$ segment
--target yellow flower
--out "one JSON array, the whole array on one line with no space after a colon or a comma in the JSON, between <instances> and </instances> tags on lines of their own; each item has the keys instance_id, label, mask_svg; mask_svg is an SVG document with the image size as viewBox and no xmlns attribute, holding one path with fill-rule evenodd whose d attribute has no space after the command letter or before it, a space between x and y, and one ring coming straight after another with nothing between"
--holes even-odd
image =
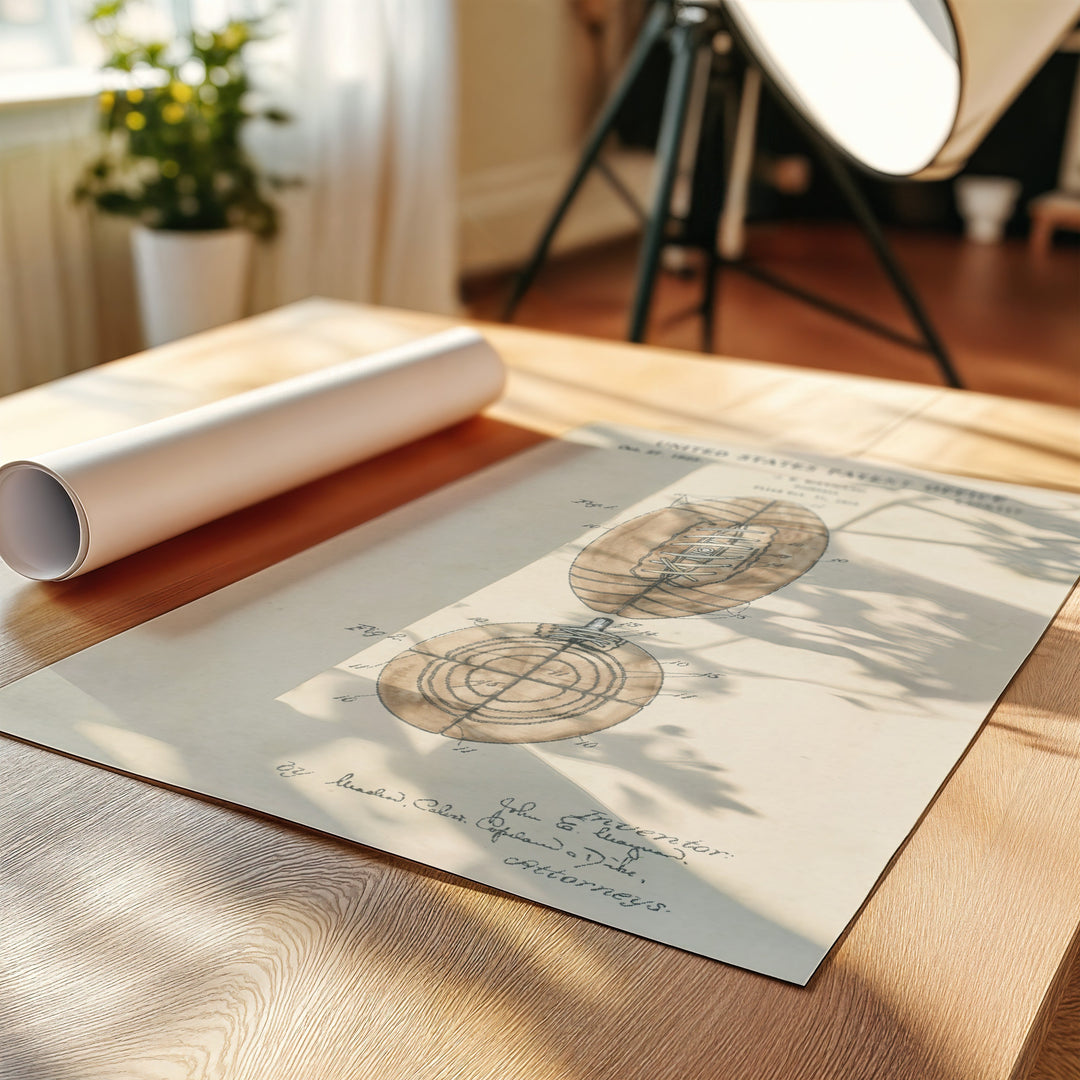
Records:
<instances>
[{"instance_id":1,"label":"yellow flower","mask_svg":"<svg viewBox=\"0 0 1080 1080\"><path fill-rule=\"evenodd\" d=\"M146 125L146 118L141 113L135 112L129 112L125 118L125 123L128 128L133 131L141 131Z\"/></svg>"},{"instance_id":2,"label":"yellow flower","mask_svg":"<svg viewBox=\"0 0 1080 1080\"><path fill-rule=\"evenodd\" d=\"M193 91L191 87L185 83L177 81L173 81L170 85L170 91L171 95L176 102L185 103L189 102L193 96Z\"/></svg>"},{"instance_id":3,"label":"yellow flower","mask_svg":"<svg viewBox=\"0 0 1080 1080\"><path fill-rule=\"evenodd\" d=\"M219 40L224 47L231 50L235 49L247 41L247 33L244 27L235 23L231 23L221 34Z\"/></svg>"},{"instance_id":4,"label":"yellow flower","mask_svg":"<svg viewBox=\"0 0 1080 1080\"><path fill-rule=\"evenodd\" d=\"M126 91L126 96L128 101L133 104L138 104L143 100L144 94L142 90L138 88L133 88Z\"/></svg>"},{"instance_id":5,"label":"yellow flower","mask_svg":"<svg viewBox=\"0 0 1080 1080\"><path fill-rule=\"evenodd\" d=\"M171 102L162 107L162 117L165 122L169 124L176 124L183 120L186 111L184 106L176 102Z\"/></svg>"},{"instance_id":6,"label":"yellow flower","mask_svg":"<svg viewBox=\"0 0 1080 1080\"><path fill-rule=\"evenodd\" d=\"M174 178L179 174L180 168L179 164L175 160L167 159L161 162L160 167L161 175L167 178Z\"/></svg>"},{"instance_id":7,"label":"yellow flower","mask_svg":"<svg viewBox=\"0 0 1080 1080\"><path fill-rule=\"evenodd\" d=\"M99 97L99 104L101 111L108 112L112 110L115 100L115 94L110 91L103 91Z\"/></svg>"}]
</instances>

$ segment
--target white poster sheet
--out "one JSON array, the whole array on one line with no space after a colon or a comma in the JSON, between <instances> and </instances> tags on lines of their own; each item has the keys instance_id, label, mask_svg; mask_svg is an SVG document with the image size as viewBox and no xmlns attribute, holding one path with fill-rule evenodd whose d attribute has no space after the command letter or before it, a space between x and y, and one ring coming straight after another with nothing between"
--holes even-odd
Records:
<instances>
[{"instance_id":1,"label":"white poster sheet","mask_svg":"<svg viewBox=\"0 0 1080 1080\"><path fill-rule=\"evenodd\" d=\"M575 441L548 444L0 691L0 726L19 736L369 844L602 923L803 985L853 916L1068 593L1080 567L1080 500L1060 493L977 483L865 464L751 450L597 429Z\"/></svg>"}]
</instances>

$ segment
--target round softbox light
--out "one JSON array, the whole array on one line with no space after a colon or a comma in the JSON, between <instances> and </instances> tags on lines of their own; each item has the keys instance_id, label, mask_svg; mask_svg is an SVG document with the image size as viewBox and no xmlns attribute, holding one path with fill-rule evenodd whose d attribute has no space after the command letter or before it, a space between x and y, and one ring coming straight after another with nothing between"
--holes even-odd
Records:
<instances>
[{"instance_id":1,"label":"round softbox light","mask_svg":"<svg viewBox=\"0 0 1080 1080\"><path fill-rule=\"evenodd\" d=\"M735 27L766 74L819 132L861 165L887 176L932 179L950 176L962 166L989 128L1075 22L1080 4L1070 0L727 0L726 6Z\"/></svg>"}]
</instances>

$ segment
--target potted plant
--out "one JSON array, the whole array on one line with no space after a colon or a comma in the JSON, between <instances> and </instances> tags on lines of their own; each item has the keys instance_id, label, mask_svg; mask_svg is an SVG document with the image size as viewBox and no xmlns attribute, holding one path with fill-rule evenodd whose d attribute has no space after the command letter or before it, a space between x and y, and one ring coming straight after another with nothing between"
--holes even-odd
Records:
<instances>
[{"instance_id":1,"label":"potted plant","mask_svg":"<svg viewBox=\"0 0 1080 1080\"><path fill-rule=\"evenodd\" d=\"M261 20L235 20L215 31L197 30L171 40L139 41L124 28L129 0L104 0L93 9L88 19L105 49L106 87L99 96L102 145L99 155L85 167L76 189L76 198L93 202L102 211L135 219L132 240L137 286L145 336L151 346L243 316L253 237L271 237L277 228L277 211L265 190L281 181L263 176L241 143L245 125L257 116L276 123L289 119L280 109L254 109L245 51L253 41L265 36Z\"/></svg>"}]
</instances>

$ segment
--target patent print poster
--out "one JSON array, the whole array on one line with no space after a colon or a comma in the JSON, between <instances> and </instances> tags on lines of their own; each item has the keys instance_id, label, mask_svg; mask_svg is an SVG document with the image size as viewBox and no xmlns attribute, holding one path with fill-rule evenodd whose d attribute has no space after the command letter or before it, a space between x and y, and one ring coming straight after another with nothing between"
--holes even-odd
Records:
<instances>
[{"instance_id":1,"label":"patent print poster","mask_svg":"<svg viewBox=\"0 0 1080 1080\"><path fill-rule=\"evenodd\" d=\"M416 857L560 908L797 983L804 983L860 905L1062 600L1077 569L1076 521L1031 512L999 493L861 467L758 455L756 464L705 464L627 509L584 499L598 523L572 543L351 656L278 698L300 715L335 724L343 737L322 759L302 762L305 782L326 802L366 806L388 838L407 831Z\"/></svg>"},{"instance_id":2,"label":"patent print poster","mask_svg":"<svg viewBox=\"0 0 1080 1080\"><path fill-rule=\"evenodd\" d=\"M0 689L0 729L81 757L270 814L425 863L586 918L792 982L805 983L853 916L1072 587L1080 562L1080 502L1059 492L990 485L869 464L700 443L645 433L596 430L538 447Z\"/></svg>"}]
</instances>

